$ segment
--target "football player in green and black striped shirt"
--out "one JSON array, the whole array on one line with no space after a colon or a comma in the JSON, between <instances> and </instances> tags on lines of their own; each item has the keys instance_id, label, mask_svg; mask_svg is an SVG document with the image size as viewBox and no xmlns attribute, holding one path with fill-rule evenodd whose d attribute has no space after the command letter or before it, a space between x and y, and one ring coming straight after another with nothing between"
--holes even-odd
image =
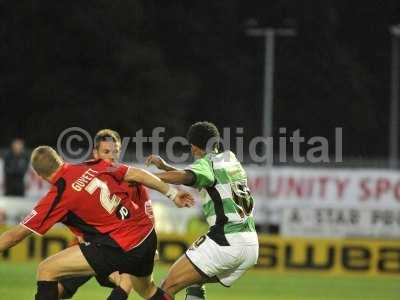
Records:
<instances>
[{"instance_id":1,"label":"football player in green and black striped shirt","mask_svg":"<svg viewBox=\"0 0 400 300\"><path fill-rule=\"evenodd\" d=\"M185 169L178 169L168 164L160 156L152 155L146 161L147 165L152 164L166 172L155 174L167 183L189 185L200 191L202 210L210 226L209 232L205 235L200 237L171 268L162 286L165 292L172 296L186 287L212 282L218 282L228 287L251 267L256 264L258 257L258 240L253 215L254 202L247 184L247 178L246 173L234 153L228 150L219 153L218 148L220 136L218 130L215 125L209 122L199 122L192 125L188 132L188 138L195 161ZM204 299L203 295L196 295L190 296L190 288L186 300Z\"/></svg>"}]
</instances>

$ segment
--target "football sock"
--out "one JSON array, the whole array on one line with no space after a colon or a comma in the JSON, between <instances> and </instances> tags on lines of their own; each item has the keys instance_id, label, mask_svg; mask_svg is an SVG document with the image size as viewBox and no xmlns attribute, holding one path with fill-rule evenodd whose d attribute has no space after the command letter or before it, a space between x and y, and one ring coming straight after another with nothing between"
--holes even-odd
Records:
<instances>
[{"instance_id":1,"label":"football sock","mask_svg":"<svg viewBox=\"0 0 400 300\"><path fill-rule=\"evenodd\" d=\"M78 288L84 284L92 278L92 276L83 276L79 277L74 277L63 279L59 281L59 284L63 286L63 292L61 296L60 295L60 299L68 299L73 298L74 295L78 289Z\"/></svg>"},{"instance_id":2,"label":"football sock","mask_svg":"<svg viewBox=\"0 0 400 300\"><path fill-rule=\"evenodd\" d=\"M186 289L186 295L185 300L202 300L206 299L206 294L204 285L192 285Z\"/></svg>"},{"instance_id":3,"label":"football sock","mask_svg":"<svg viewBox=\"0 0 400 300\"><path fill-rule=\"evenodd\" d=\"M108 300L126 300L128 298L128 294L121 288L119 287L115 287L112 291L110 295L107 299Z\"/></svg>"},{"instance_id":4,"label":"football sock","mask_svg":"<svg viewBox=\"0 0 400 300\"><path fill-rule=\"evenodd\" d=\"M157 288L157 292L148 300L174 300L174 298L166 293L161 289L159 288Z\"/></svg>"},{"instance_id":5,"label":"football sock","mask_svg":"<svg viewBox=\"0 0 400 300\"><path fill-rule=\"evenodd\" d=\"M37 281L37 292L35 296L35 300L57 300L58 298L58 282L56 281Z\"/></svg>"}]
</instances>

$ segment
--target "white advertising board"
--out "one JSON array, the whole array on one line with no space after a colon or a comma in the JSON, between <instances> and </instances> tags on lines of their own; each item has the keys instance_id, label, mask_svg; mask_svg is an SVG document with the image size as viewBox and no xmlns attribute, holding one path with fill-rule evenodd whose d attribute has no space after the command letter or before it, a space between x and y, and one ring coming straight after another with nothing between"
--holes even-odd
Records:
<instances>
[{"instance_id":1,"label":"white advertising board","mask_svg":"<svg viewBox=\"0 0 400 300\"><path fill-rule=\"evenodd\" d=\"M366 237L400 239L400 172L396 171L369 169L292 168L286 167L269 168L253 166L246 166L249 186L254 196L256 204L254 213L257 225L273 225L280 234L287 236L357 237ZM35 201L47 192L49 185L40 179L30 170L25 177L26 189L26 198L13 203L12 198L7 200L0 198L0 212L7 210L8 214L7 221L16 220L29 211ZM193 216L200 213L200 206L197 200L197 205L194 210L184 211L173 209L168 209L168 214L178 222L186 216ZM174 208L170 201L155 191L150 191L150 197L154 204L160 203L167 207ZM3 181L2 162L0 159L0 195L3 189ZM197 198L197 192L192 190ZM153 167L149 171L156 171Z\"/></svg>"}]
</instances>

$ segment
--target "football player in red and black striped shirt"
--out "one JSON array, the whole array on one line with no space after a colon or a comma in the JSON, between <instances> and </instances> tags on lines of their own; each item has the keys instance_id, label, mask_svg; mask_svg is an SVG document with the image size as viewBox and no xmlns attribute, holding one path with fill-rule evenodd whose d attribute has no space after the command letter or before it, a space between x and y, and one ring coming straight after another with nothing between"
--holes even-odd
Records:
<instances>
[{"instance_id":1,"label":"football player in red and black striped shirt","mask_svg":"<svg viewBox=\"0 0 400 300\"><path fill-rule=\"evenodd\" d=\"M94 141L93 158L106 160L110 162L119 162L121 151L121 140L120 136L116 131L109 129L102 129L95 134ZM144 211L148 218L154 222L154 218L152 208L147 189L143 184L137 183L129 183L123 182L121 184L126 186L130 196L130 198L140 211ZM133 290L129 274L119 274L119 272L115 272L110 275L110 278L103 278L96 275L96 279L101 286L113 288L110 297L114 295L120 295L121 300ZM76 277L61 279L58 284L59 296L60 299L71 299L81 285L82 286L94 276L83 276L81 277ZM73 245L84 242L83 238L79 233L77 239Z\"/></svg>"},{"instance_id":2,"label":"football player in red and black striped shirt","mask_svg":"<svg viewBox=\"0 0 400 300\"><path fill-rule=\"evenodd\" d=\"M32 233L43 235L57 222L62 222L77 234L82 234L85 243L68 248L44 260L38 267L38 278L36 300L53 300L58 298L57 279L68 276L99 275L104 278L117 271L131 275L134 289L145 299L159 300L173 299L155 286L151 278L157 241L152 223L145 213L137 210L122 182L139 182L162 193L172 200L178 207L193 206L193 199L190 194L178 191L144 170L103 160L95 160L73 165L64 163L55 150L47 146L39 146L33 152L31 158L32 167L41 177L52 184L50 191L40 200L32 211L21 223L0 236L0 253L15 245Z\"/></svg>"}]
</instances>

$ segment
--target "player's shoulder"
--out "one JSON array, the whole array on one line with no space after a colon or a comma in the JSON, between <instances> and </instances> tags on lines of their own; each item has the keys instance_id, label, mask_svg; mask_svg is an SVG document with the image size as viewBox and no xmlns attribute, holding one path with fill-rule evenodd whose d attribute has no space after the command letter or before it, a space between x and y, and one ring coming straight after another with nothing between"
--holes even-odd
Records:
<instances>
[{"instance_id":1,"label":"player's shoulder","mask_svg":"<svg viewBox=\"0 0 400 300\"><path fill-rule=\"evenodd\" d=\"M235 153L230 150L226 150L216 153L217 152L212 152L208 153L200 159L202 159L210 162L227 161L237 161L237 157L236 157Z\"/></svg>"},{"instance_id":2,"label":"player's shoulder","mask_svg":"<svg viewBox=\"0 0 400 300\"><path fill-rule=\"evenodd\" d=\"M210 160L214 160L213 161L222 159L230 161L236 161L237 159L235 153L230 150L226 150L218 153L209 153L208 155Z\"/></svg>"},{"instance_id":3,"label":"player's shoulder","mask_svg":"<svg viewBox=\"0 0 400 300\"><path fill-rule=\"evenodd\" d=\"M100 159L92 159L73 165L76 170L89 169L94 169L103 171L104 170L111 166L115 166L114 165L113 163L106 160Z\"/></svg>"},{"instance_id":4,"label":"player's shoulder","mask_svg":"<svg viewBox=\"0 0 400 300\"><path fill-rule=\"evenodd\" d=\"M84 166L88 167L102 164L106 164L106 161L101 159L89 159L91 160L87 160L78 164L75 165L78 166Z\"/></svg>"},{"instance_id":5,"label":"player's shoulder","mask_svg":"<svg viewBox=\"0 0 400 300\"><path fill-rule=\"evenodd\" d=\"M72 164L65 164L65 171L63 175L63 178L68 181L73 180L80 177L91 170L94 172L97 172L102 169L103 164L102 160L89 160L83 162Z\"/></svg>"},{"instance_id":6,"label":"player's shoulder","mask_svg":"<svg viewBox=\"0 0 400 300\"><path fill-rule=\"evenodd\" d=\"M240 161L237 159L236 154L229 150L227 150L211 156L210 157L210 158L214 167L214 168L219 169L228 168L233 166L237 166L241 165Z\"/></svg>"}]
</instances>

